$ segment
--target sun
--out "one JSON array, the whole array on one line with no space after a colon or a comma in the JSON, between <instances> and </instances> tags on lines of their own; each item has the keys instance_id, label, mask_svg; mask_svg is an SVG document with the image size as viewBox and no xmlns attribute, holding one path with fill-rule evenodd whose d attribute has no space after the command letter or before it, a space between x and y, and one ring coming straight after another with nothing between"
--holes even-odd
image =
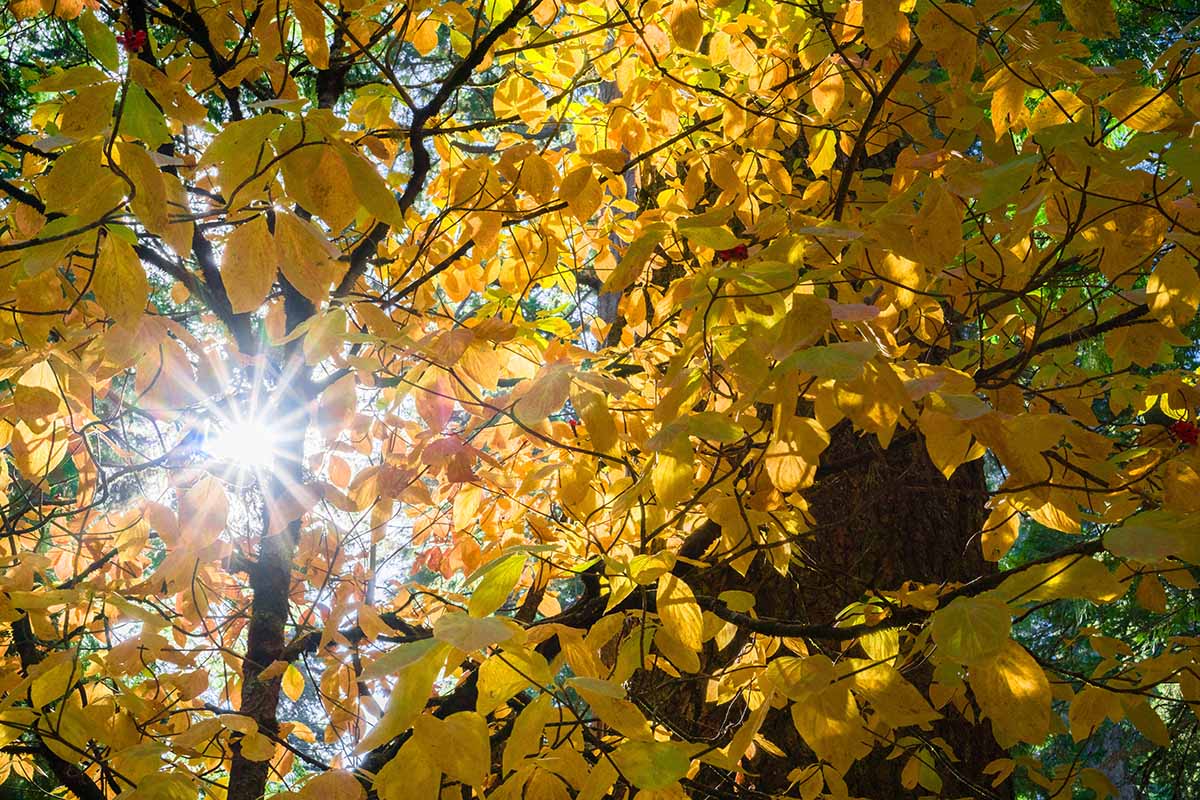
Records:
<instances>
[{"instance_id":1,"label":"sun","mask_svg":"<svg viewBox=\"0 0 1200 800\"><path fill-rule=\"evenodd\" d=\"M227 463L234 469L260 471L271 468L279 451L282 433L263 417L247 416L222 420L216 423L206 438L204 449L211 458Z\"/></svg>"}]
</instances>

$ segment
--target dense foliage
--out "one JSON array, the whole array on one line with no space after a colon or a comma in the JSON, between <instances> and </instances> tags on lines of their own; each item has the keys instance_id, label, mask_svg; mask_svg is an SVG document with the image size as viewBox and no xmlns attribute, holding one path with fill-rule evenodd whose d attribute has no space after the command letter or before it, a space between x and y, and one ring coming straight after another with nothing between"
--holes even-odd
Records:
<instances>
[{"instance_id":1,"label":"dense foliage","mask_svg":"<svg viewBox=\"0 0 1200 800\"><path fill-rule=\"evenodd\" d=\"M8 0L0 70L0 794L101 800L510 798L1187 797L1199 787L1200 642L1194 597L1200 554L1200 398L1193 346L1199 297L1200 61L1183 6L1109 1L768 0L391 2L303 0Z\"/></svg>"}]
</instances>

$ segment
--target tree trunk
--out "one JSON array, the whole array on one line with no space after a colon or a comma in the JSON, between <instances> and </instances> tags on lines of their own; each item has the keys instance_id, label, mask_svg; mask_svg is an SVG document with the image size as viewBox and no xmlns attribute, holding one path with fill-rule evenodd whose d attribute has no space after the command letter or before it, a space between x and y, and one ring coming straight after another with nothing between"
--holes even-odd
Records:
<instances>
[{"instance_id":1,"label":"tree trunk","mask_svg":"<svg viewBox=\"0 0 1200 800\"><path fill-rule=\"evenodd\" d=\"M727 589L748 589L757 597L756 612L762 616L815 624L834 622L848 605L872 598L874 592L896 590L906 581L936 584L968 581L995 569L982 558L978 537L986 517L986 488L982 460L963 465L947 481L930 460L918 432L901 432L885 451L874 436L862 437L845 421L833 429L816 484L804 493L816 526L799 544L800 556L785 577L759 557L744 578L729 567L700 573L694 580L697 592L713 597ZM944 783L938 796L921 786L906 792L900 778L907 756L888 758L894 748L885 742L851 768L845 777L851 797L880 799L928 797L1009 797L1008 786L992 789L982 769L993 760L1005 756L988 731L967 721L951 704L939 710L944 716L927 731L905 730L898 737L917 735L926 743L943 740L952 756L931 745L932 765ZM644 683L652 677L643 673L632 692L697 739L719 737L728 723L728 709L705 706L703 682ZM796 731L787 708L770 712L760 733L787 755L783 759L760 750L749 765L744 787L769 794L784 794L793 785L788 774L817 760ZM902 670L906 679L927 695L933 670L921 661ZM727 780L723 773L701 771L696 780L698 795L724 796L716 784L706 785L705 776ZM710 669L729 662L746 643L736 638L723 652L711 654ZM842 655L837 642L822 650L835 660ZM854 649L845 654L863 656Z\"/></svg>"},{"instance_id":2,"label":"tree trunk","mask_svg":"<svg viewBox=\"0 0 1200 800\"><path fill-rule=\"evenodd\" d=\"M246 651L243 661L240 713L256 721L259 730L274 735L279 731L277 712L281 689L282 673L263 681L259 675L279 658L285 646L285 630L289 614L293 558L300 531L300 520L271 520L271 516L290 506L286 498L295 496L303 481L303 445L308 425L307 400L303 391L296 387L281 387L279 416L289 421L286 429L290 435L280 444L276 466L262 491L273 500L266 504L265 525L256 561L249 567L249 581L252 594ZM270 761L253 761L242 756L239 745L234 743L227 800L258 800L264 796ZM307 382L295 379L296 385Z\"/></svg>"}]
</instances>

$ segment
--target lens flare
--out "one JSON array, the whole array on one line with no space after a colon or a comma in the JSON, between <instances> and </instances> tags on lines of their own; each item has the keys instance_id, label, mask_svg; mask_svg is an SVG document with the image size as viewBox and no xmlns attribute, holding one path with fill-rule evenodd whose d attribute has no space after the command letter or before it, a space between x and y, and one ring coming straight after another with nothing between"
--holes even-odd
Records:
<instances>
[{"instance_id":1,"label":"lens flare","mask_svg":"<svg viewBox=\"0 0 1200 800\"><path fill-rule=\"evenodd\" d=\"M250 470L262 470L271 468L278 452L280 434L271 424L261 418L248 417L226 420L218 423L207 438L204 449L211 458L227 463L235 469Z\"/></svg>"}]
</instances>

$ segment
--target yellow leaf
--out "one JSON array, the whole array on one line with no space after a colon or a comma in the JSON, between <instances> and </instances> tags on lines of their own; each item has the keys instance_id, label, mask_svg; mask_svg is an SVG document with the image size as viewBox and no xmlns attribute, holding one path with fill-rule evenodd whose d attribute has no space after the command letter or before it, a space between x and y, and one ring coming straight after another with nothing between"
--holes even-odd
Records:
<instances>
[{"instance_id":1,"label":"yellow leaf","mask_svg":"<svg viewBox=\"0 0 1200 800\"><path fill-rule=\"evenodd\" d=\"M356 746L354 752L360 753L366 752L392 739L409 728L425 707L433 687L433 683L443 668L450 650L445 644L438 644L421 648L420 654L396 671L397 682L388 699L388 703L383 715L375 726Z\"/></svg>"},{"instance_id":2,"label":"yellow leaf","mask_svg":"<svg viewBox=\"0 0 1200 800\"><path fill-rule=\"evenodd\" d=\"M1062 0L1062 9L1071 26L1090 39L1100 40L1116 38L1120 35L1117 18L1112 0Z\"/></svg>"},{"instance_id":3,"label":"yellow leaf","mask_svg":"<svg viewBox=\"0 0 1200 800\"><path fill-rule=\"evenodd\" d=\"M578 692L604 724L630 739L648 740L653 738L647 721L639 709L625 697L625 692L621 687L609 681L593 678L575 678L569 681L569 685Z\"/></svg>"},{"instance_id":4,"label":"yellow leaf","mask_svg":"<svg viewBox=\"0 0 1200 800\"><path fill-rule=\"evenodd\" d=\"M725 769L734 769L737 764L746 754L752 745L766 718L767 713L771 710L771 693L768 691L734 735L728 745L715 752L703 755L704 760L714 763Z\"/></svg>"},{"instance_id":5,"label":"yellow leaf","mask_svg":"<svg viewBox=\"0 0 1200 800\"><path fill-rule=\"evenodd\" d=\"M516 403L514 412L518 419L526 425L536 425L544 420L551 414L560 411L568 398L571 384L571 375L560 367L552 367L544 370L529 386L527 390Z\"/></svg>"},{"instance_id":6,"label":"yellow leaf","mask_svg":"<svg viewBox=\"0 0 1200 800\"><path fill-rule=\"evenodd\" d=\"M671 34L677 46L685 50L696 51L700 44L704 31L704 24L698 4L695 0L685 0L670 4L669 19Z\"/></svg>"},{"instance_id":7,"label":"yellow leaf","mask_svg":"<svg viewBox=\"0 0 1200 800\"><path fill-rule=\"evenodd\" d=\"M179 516L186 542L192 547L197 548L203 547L215 541L225 529L229 510L229 501L221 482L211 475L205 475L184 493L179 500Z\"/></svg>"},{"instance_id":8,"label":"yellow leaf","mask_svg":"<svg viewBox=\"0 0 1200 800\"><path fill-rule=\"evenodd\" d=\"M358 624L364 635L370 640L374 640L380 636L391 635L395 633L392 627L382 620L381 614L373 607L365 603L358 608Z\"/></svg>"},{"instance_id":9,"label":"yellow leaf","mask_svg":"<svg viewBox=\"0 0 1200 800\"><path fill-rule=\"evenodd\" d=\"M1167 747L1171 741L1170 731L1148 699L1139 698L1125 709L1125 716L1147 740L1159 747ZM1120 717L1109 717L1115 721Z\"/></svg>"},{"instance_id":10,"label":"yellow leaf","mask_svg":"<svg viewBox=\"0 0 1200 800\"><path fill-rule=\"evenodd\" d=\"M686 435L679 435L668 446L658 452L651 476L652 485L659 502L664 507L671 508L692 495L692 483L695 471L694 455L690 441Z\"/></svg>"},{"instance_id":11,"label":"yellow leaf","mask_svg":"<svg viewBox=\"0 0 1200 800\"><path fill-rule=\"evenodd\" d=\"M1121 597L1125 594L1128 587L1100 561L1089 556L1067 556L1055 561L1030 567L1010 577L996 590L996 594L1010 602L1028 603L1059 599L1086 599L1095 603L1106 603Z\"/></svg>"},{"instance_id":12,"label":"yellow leaf","mask_svg":"<svg viewBox=\"0 0 1200 800\"><path fill-rule=\"evenodd\" d=\"M274 283L277 272L275 244L267 225L265 217L258 216L237 226L228 236L222 256L221 276L234 313L247 313L258 309L266 299Z\"/></svg>"},{"instance_id":13,"label":"yellow leaf","mask_svg":"<svg viewBox=\"0 0 1200 800\"><path fill-rule=\"evenodd\" d=\"M24 421L17 421L12 430L11 449L15 466L26 478L36 483L43 480L61 463L68 453L71 431L65 422L57 420L48 424L32 427Z\"/></svg>"},{"instance_id":14,"label":"yellow leaf","mask_svg":"<svg viewBox=\"0 0 1200 800\"><path fill-rule=\"evenodd\" d=\"M257 724L254 719L244 715L234 714L221 714L218 719L222 725L229 730L248 735L258 730Z\"/></svg>"},{"instance_id":15,"label":"yellow leaf","mask_svg":"<svg viewBox=\"0 0 1200 800\"><path fill-rule=\"evenodd\" d=\"M837 137L836 132L822 128L811 131L811 140L807 160L813 172L819 176L827 171L835 163L837 152Z\"/></svg>"},{"instance_id":16,"label":"yellow leaf","mask_svg":"<svg viewBox=\"0 0 1200 800\"><path fill-rule=\"evenodd\" d=\"M989 561L999 561L1009 551L1019 535L1020 516L1017 510L1007 503L998 503L990 513L984 525L981 537L981 542L984 558Z\"/></svg>"},{"instance_id":17,"label":"yellow leaf","mask_svg":"<svg viewBox=\"0 0 1200 800\"><path fill-rule=\"evenodd\" d=\"M571 800L572 796L565 778L556 772L538 767L533 767L529 778L524 787L524 800ZM653 800L648 797L643 797L644 792L637 795L642 800Z\"/></svg>"},{"instance_id":18,"label":"yellow leaf","mask_svg":"<svg viewBox=\"0 0 1200 800\"><path fill-rule=\"evenodd\" d=\"M870 736L864 727L859 709L847 685L843 682L833 684L809 696L802 702L792 702L790 709L793 723L801 737L819 758L843 772L856 760L871 750Z\"/></svg>"},{"instance_id":19,"label":"yellow leaf","mask_svg":"<svg viewBox=\"0 0 1200 800\"><path fill-rule=\"evenodd\" d=\"M111 126L113 105L118 85L112 82L77 89L74 97L63 106L60 118L60 129L63 134L78 139L85 139L103 132Z\"/></svg>"},{"instance_id":20,"label":"yellow leaf","mask_svg":"<svg viewBox=\"0 0 1200 800\"><path fill-rule=\"evenodd\" d=\"M782 492L791 492L811 486L815 478L821 454L830 442L829 434L815 419L804 417L793 417L784 424L778 435L768 446L764 455L764 467L773 484Z\"/></svg>"},{"instance_id":21,"label":"yellow leaf","mask_svg":"<svg viewBox=\"0 0 1200 800\"><path fill-rule=\"evenodd\" d=\"M365 800L366 793L362 785L352 773L346 770L335 769L317 775L308 781L300 791L298 800Z\"/></svg>"},{"instance_id":22,"label":"yellow leaf","mask_svg":"<svg viewBox=\"0 0 1200 800\"><path fill-rule=\"evenodd\" d=\"M414 397L414 403L419 416L423 419L432 431L439 432L444 429L452 417L455 405L450 380L443 371L433 368L425 370L418 381Z\"/></svg>"},{"instance_id":23,"label":"yellow leaf","mask_svg":"<svg viewBox=\"0 0 1200 800\"><path fill-rule=\"evenodd\" d=\"M302 44L310 62L318 69L326 69L329 65L329 48L325 28L325 16L315 0L292 0L292 11L300 25L302 33Z\"/></svg>"},{"instance_id":24,"label":"yellow leaf","mask_svg":"<svg viewBox=\"0 0 1200 800\"><path fill-rule=\"evenodd\" d=\"M166 188L168 211L168 223L166 229L162 234L163 239L180 257L187 257L191 252L195 223L186 217L190 212L187 202L186 192L182 182L176 175L162 173Z\"/></svg>"},{"instance_id":25,"label":"yellow leaf","mask_svg":"<svg viewBox=\"0 0 1200 800\"><path fill-rule=\"evenodd\" d=\"M543 731L546 725L556 715L550 694L544 693L539 695L520 712L505 743L502 766L505 773L515 770L524 759L537 754L541 750Z\"/></svg>"},{"instance_id":26,"label":"yellow leaf","mask_svg":"<svg viewBox=\"0 0 1200 800\"><path fill-rule=\"evenodd\" d=\"M1018 130L1023 124L1027 111L1024 105L1024 97L1027 86L1008 70L1001 70L997 73L1002 78L995 87L984 86L993 90L990 108L994 135L997 141L1009 130Z\"/></svg>"},{"instance_id":27,"label":"yellow leaf","mask_svg":"<svg viewBox=\"0 0 1200 800\"><path fill-rule=\"evenodd\" d=\"M699 651L702 646L703 615L691 589L683 580L668 572L659 578L656 595L657 611L664 626L680 643L694 651Z\"/></svg>"},{"instance_id":28,"label":"yellow leaf","mask_svg":"<svg viewBox=\"0 0 1200 800\"><path fill-rule=\"evenodd\" d=\"M692 243L717 250L724 250L736 247L741 242L733 233L723 226L705 225L690 225L681 220L676 226L678 231Z\"/></svg>"},{"instance_id":29,"label":"yellow leaf","mask_svg":"<svg viewBox=\"0 0 1200 800\"><path fill-rule=\"evenodd\" d=\"M665 626L654 631L653 643L661 655L668 659L672 665L682 672L694 673L700 670L701 664L697 651L682 643Z\"/></svg>"},{"instance_id":30,"label":"yellow leaf","mask_svg":"<svg viewBox=\"0 0 1200 800\"><path fill-rule=\"evenodd\" d=\"M992 721L993 733L1002 747L1008 748L1020 741L1040 745L1049 733L1051 693L1049 682L1043 670L1021 645L1009 639L998 652L971 665L970 670L970 686L983 713Z\"/></svg>"},{"instance_id":31,"label":"yellow leaf","mask_svg":"<svg viewBox=\"0 0 1200 800\"><path fill-rule=\"evenodd\" d=\"M537 85L516 71L512 71L504 78L496 88L493 98L493 109L498 118L518 117L531 132L535 132L545 118L547 109L545 97Z\"/></svg>"},{"instance_id":32,"label":"yellow leaf","mask_svg":"<svg viewBox=\"0 0 1200 800\"><path fill-rule=\"evenodd\" d=\"M337 151L343 162L349 175L351 186L360 203L368 212L379 220L395 227L402 227L404 222L395 193L372 164L348 147L338 147Z\"/></svg>"},{"instance_id":33,"label":"yellow leaf","mask_svg":"<svg viewBox=\"0 0 1200 800\"><path fill-rule=\"evenodd\" d=\"M90 287L101 305L117 324L131 324L142 315L149 297L149 283L139 258L131 245L116 235L110 234L105 237L97 259Z\"/></svg>"},{"instance_id":34,"label":"yellow leaf","mask_svg":"<svg viewBox=\"0 0 1200 800\"><path fill-rule=\"evenodd\" d=\"M811 102L818 113L825 119L829 119L842 105L845 94L845 84L837 63L828 58L814 73L811 82Z\"/></svg>"},{"instance_id":35,"label":"yellow leaf","mask_svg":"<svg viewBox=\"0 0 1200 800\"><path fill-rule=\"evenodd\" d=\"M617 265L607 277L603 286L604 292L620 293L638 279L655 250L668 232L668 226L661 224L654 224L643 230L626 248Z\"/></svg>"},{"instance_id":36,"label":"yellow leaf","mask_svg":"<svg viewBox=\"0 0 1200 800\"><path fill-rule=\"evenodd\" d=\"M1161 130L1173 124L1181 115L1181 110L1176 102L1165 92L1146 86L1136 86L1116 91L1100 104L1111 113L1121 123L1138 132L1152 132Z\"/></svg>"},{"instance_id":37,"label":"yellow leaf","mask_svg":"<svg viewBox=\"0 0 1200 800\"><path fill-rule=\"evenodd\" d=\"M885 46L895 38L904 20L903 15L900 10L900 0L863 0L862 13L864 28L864 41L872 50L877 50Z\"/></svg>"},{"instance_id":38,"label":"yellow leaf","mask_svg":"<svg viewBox=\"0 0 1200 800\"><path fill-rule=\"evenodd\" d=\"M1163 324L1176 328L1182 328L1193 320L1200 305L1200 279L1197 275L1196 266L1182 250L1177 248L1160 259L1146 285L1149 306L1152 312Z\"/></svg>"},{"instance_id":39,"label":"yellow leaf","mask_svg":"<svg viewBox=\"0 0 1200 800\"><path fill-rule=\"evenodd\" d=\"M506 645L502 652L490 656L479 666L477 711L482 714L488 714L517 694L533 685L544 688L553 682L553 674L544 657L535 651Z\"/></svg>"},{"instance_id":40,"label":"yellow leaf","mask_svg":"<svg viewBox=\"0 0 1200 800\"><path fill-rule=\"evenodd\" d=\"M56 702L65 696L82 672L81 668L74 661L72 653L64 653L55 660L47 660L40 665L42 669L33 680L30 689L30 697L33 708L39 709Z\"/></svg>"},{"instance_id":41,"label":"yellow leaf","mask_svg":"<svg viewBox=\"0 0 1200 800\"><path fill-rule=\"evenodd\" d=\"M140 145L127 142L118 142L117 147L120 169L129 179L133 186L133 194L130 203L131 207L148 231L154 234L162 234L167 231L168 223L167 186L163 174L147 151Z\"/></svg>"},{"instance_id":42,"label":"yellow leaf","mask_svg":"<svg viewBox=\"0 0 1200 800\"><path fill-rule=\"evenodd\" d=\"M502 606L514 589L522 574L525 562L525 555L517 554L500 559L486 566L487 571L472 593L468 607L469 614L474 617L484 617L493 613Z\"/></svg>"},{"instance_id":43,"label":"yellow leaf","mask_svg":"<svg viewBox=\"0 0 1200 800\"><path fill-rule=\"evenodd\" d=\"M410 738L401 747L396 754L379 772L375 778L373 786L380 800L439 800L442 775L427 750L415 739Z\"/></svg>"},{"instance_id":44,"label":"yellow leaf","mask_svg":"<svg viewBox=\"0 0 1200 800\"><path fill-rule=\"evenodd\" d=\"M438 23L427 17L418 24L412 32L410 40L417 51L423 56L428 56L438 45Z\"/></svg>"},{"instance_id":45,"label":"yellow leaf","mask_svg":"<svg viewBox=\"0 0 1200 800\"><path fill-rule=\"evenodd\" d=\"M582 788L575 800L603 800L611 796L609 791L620 776L611 759L601 759L590 771Z\"/></svg>"},{"instance_id":46,"label":"yellow leaf","mask_svg":"<svg viewBox=\"0 0 1200 800\"><path fill-rule=\"evenodd\" d=\"M1072 737L1077 743L1091 736L1106 718L1118 723L1124 716L1124 710L1119 695L1102 687L1089 685L1084 687L1072 701L1069 713L1069 722Z\"/></svg>"},{"instance_id":47,"label":"yellow leaf","mask_svg":"<svg viewBox=\"0 0 1200 800\"><path fill-rule=\"evenodd\" d=\"M969 665L993 658L1010 642L1011 614L1007 606L1000 601L984 597L968 598L959 597L934 614L931 623L932 635L941 655L956 662Z\"/></svg>"},{"instance_id":48,"label":"yellow leaf","mask_svg":"<svg viewBox=\"0 0 1200 800\"><path fill-rule=\"evenodd\" d=\"M292 664L288 664L282 676L282 688L284 692L293 702L298 702L303 693L305 688L305 680L303 674Z\"/></svg>"},{"instance_id":49,"label":"yellow leaf","mask_svg":"<svg viewBox=\"0 0 1200 800\"><path fill-rule=\"evenodd\" d=\"M284 178L288 194L298 202L305 210L325 221L333 232L339 232L353 221L360 204L346 163L333 146L324 143L307 144L292 151L281 162L281 172Z\"/></svg>"},{"instance_id":50,"label":"yellow leaf","mask_svg":"<svg viewBox=\"0 0 1200 800\"><path fill-rule=\"evenodd\" d=\"M275 754L276 745L269 738L258 732L254 731L242 737L238 742L241 755L251 761L269 761Z\"/></svg>"},{"instance_id":51,"label":"yellow leaf","mask_svg":"<svg viewBox=\"0 0 1200 800\"><path fill-rule=\"evenodd\" d=\"M606 397L601 393L576 383L572 385L570 394L572 405L583 423L583 429L591 441L592 448L601 453L610 453L618 442L618 434L615 422L609 409Z\"/></svg>"},{"instance_id":52,"label":"yellow leaf","mask_svg":"<svg viewBox=\"0 0 1200 800\"><path fill-rule=\"evenodd\" d=\"M391 674L396 674L421 661L433 650L444 646L432 638L428 638L403 643L394 647L364 667L362 675L363 679L371 679Z\"/></svg>"},{"instance_id":53,"label":"yellow leaf","mask_svg":"<svg viewBox=\"0 0 1200 800\"><path fill-rule=\"evenodd\" d=\"M612 753L613 760L623 776L639 789L652 791L669 787L685 776L690 768L692 755L703 746L678 742L644 741L630 741L622 744Z\"/></svg>"},{"instance_id":54,"label":"yellow leaf","mask_svg":"<svg viewBox=\"0 0 1200 800\"><path fill-rule=\"evenodd\" d=\"M317 306L327 297L330 283L336 278L333 261L336 252L316 226L288 212L276 214L275 234L276 256L280 270L290 283L306 298Z\"/></svg>"},{"instance_id":55,"label":"yellow leaf","mask_svg":"<svg viewBox=\"0 0 1200 800\"><path fill-rule=\"evenodd\" d=\"M1107 550L1117 556L1144 563L1154 563L1172 557L1176 557L1193 564L1200 563L1200 534L1190 516L1161 511L1149 511L1134 516L1127 520L1119 527L1104 534L1104 543Z\"/></svg>"},{"instance_id":56,"label":"yellow leaf","mask_svg":"<svg viewBox=\"0 0 1200 800\"><path fill-rule=\"evenodd\" d=\"M573 216L580 222L585 222L593 216L599 207L603 196L602 188L594 175L591 165L582 165L564 176L560 188L560 196L567 204Z\"/></svg>"},{"instance_id":57,"label":"yellow leaf","mask_svg":"<svg viewBox=\"0 0 1200 800\"><path fill-rule=\"evenodd\" d=\"M521 163L519 182L521 189L528 192L541 202L546 203L552 199L557 185L557 175L547 161L541 155L534 153L526 157Z\"/></svg>"},{"instance_id":58,"label":"yellow leaf","mask_svg":"<svg viewBox=\"0 0 1200 800\"><path fill-rule=\"evenodd\" d=\"M425 749L447 777L472 787L481 787L491 770L491 757L488 725L481 715L472 711L463 711L442 719L429 715L422 715L415 720L414 737Z\"/></svg>"},{"instance_id":59,"label":"yellow leaf","mask_svg":"<svg viewBox=\"0 0 1200 800\"><path fill-rule=\"evenodd\" d=\"M836 670L828 657L821 655L803 658L788 656L782 656L772 659L764 675L765 680L774 690L787 697L798 702L804 702L811 696L827 687L836 677Z\"/></svg>"},{"instance_id":60,"label":"yellow leaf","mask_svg":"<svg viewBox=\"0 0 1200 800\"><path fill-rule=\"evenodd\" d=\"M506 618L492 617L478 618L459 613L447 613L437 619L433 627L435 638L461 650L469 652L505 642L522 633L520 626L515 622Z\"/></svg>"},{"instance_id":61,"label":"yellow leaf","mask_svg":"<svg viewBox=\"0 0 1200 800\"><path fill-rule=\"evenodd\" d=\"M303 346L306 363L314 366L329 358L339 354L347 334L348 324L348 314L341 306L328 309L314 319L310 317L310 325L304 337ZM350 402L350 407L338 415L339 421L345 426L352 417L355 410L354 403ZM356 382L352 379L350 383L352 387ZM349 393L353 396L353 388Z\"/></svg>"},{"instance_id":62,"label":"yellow leaf","mask_svg":"<svg viewBox=\"0 0 1200 800\"><path fill-rule=\"evenodd\" d=\"M948 415L927 408L920 417L919 424L930 459L942 474L949 479L956 469L973 454L973 438L969 430L959 421Z\"/></svg>"},{"instance_id":63,"label":"yellow leaf","mask_svg":"<svg viewBox=\"0 0 1200 800\"><path fill-rule=\"evenodd\" d=\"M1030 119L1028 125L1030 132L1035 134L1046 128L1087 118L1083 115L1088 111L1088 106L1072 92L1067 90L1057 90L1042 98Z\"/></svg>"},{"instance_id":64,"label":"yellow leaf","mask_svg":"<svg viewBox=\"0 0 1200 800\"><path fill-rule=\"evenodd\" d=\"M976 61L978 50L975 33L977 22L969 6L950 4L930 5L920 16L917 28L921 41L937 58L939 64L949 73L952 83L959 84L970 79Z\"/></svg>"},{"instance_id":65,"label":"yellow leaf","mask_svg":"<svg viewBox=\"0 0 1200 800\"><path fill-rule=\"evenodd\" d=\"M918 690L891 665L864 660L850 659L841 665L850 673L854 692L866 698L878 714L890 727L897 728L910 725L923 725L940 717Z\"/></svg>"}]
</instances>

